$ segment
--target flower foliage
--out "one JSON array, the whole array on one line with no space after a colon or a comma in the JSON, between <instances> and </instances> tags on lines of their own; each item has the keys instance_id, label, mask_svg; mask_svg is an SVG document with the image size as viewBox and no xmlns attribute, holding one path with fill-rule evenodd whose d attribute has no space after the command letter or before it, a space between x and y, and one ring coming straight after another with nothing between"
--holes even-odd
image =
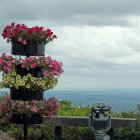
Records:
<instances>
[{"instance_id":1,"label":"flower foliage","mask_svg":"<svg viewBox=\"0 0 140 140\"><path fill-rule=\"evenodd\" d=\"M54 39L54 38L58 38L57 37L51 30L52 29L44 29L44 27L35 26L30 28L23 24L19 24L11 23L11 25L7 25L4 29L2 35L3 38L8 40L6 41L8 42L12 42L10 43L19 42L23 44L31 43L38 44L44 44L48 43Z\"/></svg>"},{"instance_id":2,"label":"flower foliage","mask_svg":"<svg viewBox=\"0 0 140 140\"><path fill-rule=\"evenodd\" d=\"M6 55L4 52L0 58L0 71L3 71L3 73L10 73L14 71L16 71L16 67L17 65L21 65L22 68L28 68L26 69L38 67L41 68L42 72L43 72L44 76L53 75L59 76L63 73L62 64L62 63L52 59L49 55L48 57L42 56L37 57L39 58L33 57L26 57L23 59L17 59L10 55Z\"/></svg>"},{"instance_id":3,"label":"flower foliage","mask_svg":"<svg viewBox=\"0 0 140 140\"><path fill-rule=\"evenodd\" d=\"M42 77L38 78L34 77L30 74L29 74L26 76L24 76L22 77L15 72L11 73L5 74L2 76L2 82L0 84L1 89L2 87L7 88L13 88L13 87L17 89L20 88L32 89L37 90L44 90L42 91L52 89L57 84L58 80L56 77L52 76L45 77L41 78Z\"/></svg>"},{"instance_id":4,"label":"flower foliage","mask_svg":"<svg viewBox=\"0 0 140 140\"><path fill-rule=\"evenodd\" d=\"M21 115L24 114L30 117L31 115L36 114L40 114L42 116L47 116L52 117L56 115L58 113L59 109L59 104L56 98L54 97L47 99L46 99L43 101L35 101L37 100L29 101L12 100L11 100L9 96L7 95L5 96L3 96L0 103L0 116L9 116L13 114L17 114Z\"/></svg>"},{"instance_id":5,"label":"flower foliage","mask_svg":"<svg viewBox=\"0 0 140 140\"><path fill-rule=\"evenodd\" d=\"M46 57L42 56L36 57L27 57L19 59L17 59L10 55L2 54L2 55L0 58L0 71L4 72L3 73L3 78L1 83L0 84L1 87L11 88L14 87L18 89L18 87L21 87L29 89L36 89L47 90L54 87L57 83L57 77L61 75L63 73L62 64L62 63L52 59L51 57ZM27 75L23 76L20 75L17 70L17 66L20 66L22 69L29 70L37 68L41 71L41 76L37 77L34 77L32 74L28 73Z\"/></svg>"}]
</instances>

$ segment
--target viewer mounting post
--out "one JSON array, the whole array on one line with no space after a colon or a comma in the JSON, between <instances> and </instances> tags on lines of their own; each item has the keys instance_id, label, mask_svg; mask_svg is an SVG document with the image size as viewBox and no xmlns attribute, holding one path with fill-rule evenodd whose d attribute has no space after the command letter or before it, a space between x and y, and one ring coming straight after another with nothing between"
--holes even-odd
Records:
<instances>
[{"instance_id":1,"label":"viewer mounting post","mask_svg":"<svg viewBox=\"0 0 140 140\"><path fill-rule=\"evenodd\" d=\"M103 103L97 103L93 108L92 106L91 115L89 117L89 127L94 131L96 140L110 140L110 136L106 134L108 133L107 132L110 130L111 126L110 110L110 109L111 108Z\"/></svg>"}]
</instances>

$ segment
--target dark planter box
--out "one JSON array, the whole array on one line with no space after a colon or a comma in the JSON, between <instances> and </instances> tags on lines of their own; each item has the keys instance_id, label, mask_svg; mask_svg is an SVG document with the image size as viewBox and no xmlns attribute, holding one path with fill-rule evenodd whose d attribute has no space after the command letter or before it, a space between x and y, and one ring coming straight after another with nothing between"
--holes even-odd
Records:
<instances>
[{"instance_id":1,"label":"dark planter box","mask_svg":"<svg viewBox=\"0 0 140 140\"><path fill-rule=\"evenodd\" d=\"M10 96L12 100L21 100L30 101L35 100L33 99L40 101L38 100L43 100L43 91L37 90L32 90L20 88L19 89L13 88L10 90Z\"/></svg>"},{"instance_id":2,"label":"dark planter box","mask_svg":"<svg viewBox=\"0 0 140 140\"><path fill-rule=\"evenodd\" d=\"M22 76L26 76L29 72L32 76L39 78L39 77L43 77L43 73L39 67L32 68L26 69L28 68L22 68L21 65L17 65L16 68L16 73Z\"/></svg>"},{"instance_id":3,"label":"dark planter box","mask_svg":"<svg viewBox=\"0 0 140 140\"><path fill-rule=\"evenodd\" d=\"M25 124L39 124L43 123L43 118L44 117L40 116L40 114L35 114L30 116L32 117L27 117L24 113L23 115L13 114L10 118L10 120L9 118L10 123Z\"/></svg>"},{"instance_id":4,"label":"dark planter box","mask_svg":"<svg viewBox=\"0 0 140 140\"><path fill-rule=\"evenodd\" d=\"M29 43L25 45L21 43L17 42L15 43L13 43L12 46L11 52L13 55L17 55L30 56L44 56L45 54L45 45L41 44L34 44L30 43L29 45Z\"/></svg>"}]
</instances>

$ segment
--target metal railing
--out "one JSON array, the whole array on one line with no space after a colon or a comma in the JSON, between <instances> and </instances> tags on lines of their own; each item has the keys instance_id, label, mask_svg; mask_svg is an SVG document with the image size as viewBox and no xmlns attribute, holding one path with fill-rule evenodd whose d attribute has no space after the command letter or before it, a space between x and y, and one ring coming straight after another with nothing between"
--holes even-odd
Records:
<instances>
[{"instance_id":1,"label":"metal railing","mask_svg":"<svg viewBox=\"0 0 140 140\"><path fill-rule=\"evenodd\" d=\"M51 125L51 126L55 126L55 140L62 140L62 127L66 126L71 127L89 127L89 117L85 117L69 116L65 117L63 116L60 116L56 117L54 122L51 122L49 118L45 117L43 119L44 124ZM112 140L113 138L113 129L116 128L133 129L140 129L140 120L133 118L113 118L111 119L111 123L110 136Z\"/></svg>"}]
</instances>

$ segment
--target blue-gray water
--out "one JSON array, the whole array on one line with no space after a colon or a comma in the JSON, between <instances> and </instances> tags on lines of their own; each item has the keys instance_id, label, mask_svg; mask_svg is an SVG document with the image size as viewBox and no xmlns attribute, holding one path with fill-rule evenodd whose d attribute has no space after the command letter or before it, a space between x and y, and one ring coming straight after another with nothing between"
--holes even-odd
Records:
<instances>
[{"instance_id":1,"label":"blue-gray water","mask_svg":"<svg viewBox=\"0 0 140 140\"><path fill-rule=\"evenodd\" d=\"M85 106L86 105L93 105L96 103L106 103L112 107L112 111L118 112L131 110L136 108L138 103L139 105L140 103L140 89L138 90L134 89L136 90L102 90L84 91L62 91L50 90L45 92L44 97L44 98L48 98L54 96L59 100L71 100L72 102L72 104ZM2 90L0 91L4 93L4 90ZM6 92L9 92L9 90L6 90Z\"/></svg>"},{"instance_id":2,"label":"blue-gray water","mask_svg":"<svg viewBox=\"0 0 140 140\"><path fill-rule=\"evenodd\" d=\"M47 98L53 96L54 96L59 100L71 100L73 104L79 105L80 103L82 106L87 105L93 105L96 103L106 103L112 107L112 111L118 112L132 110L130 109L135 109L137 106L137 104L140 104L140 90L105 90L87 91L59 91L52 90L45 92L45 93L44 97Z\"/></svg>"}]
</instances>

